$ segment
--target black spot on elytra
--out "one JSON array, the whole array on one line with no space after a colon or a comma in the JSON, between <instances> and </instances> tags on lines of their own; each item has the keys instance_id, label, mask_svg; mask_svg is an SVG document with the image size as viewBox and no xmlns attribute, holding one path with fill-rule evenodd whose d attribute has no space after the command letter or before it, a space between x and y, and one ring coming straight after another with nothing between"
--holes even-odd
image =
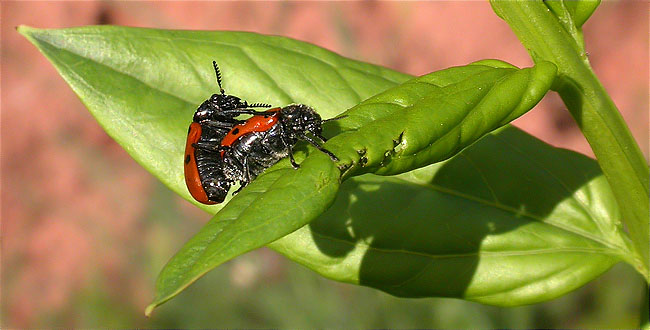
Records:
<instances>
[{"instance_id":1,"label":"black spot on elytra","mask_svg":"<svg viewBox=\"0 0 650 330\"><path fill-rule=\"evenodd\" d=\"M187 154L185 158L185 164L188 164L190 162L191 158L189 154Z\"/></svg>"},{"instance_id":2,"label":"black spot on elytra","mask_svg":"<svg viewBox=\"0 0 650 330\"><path fill-rule=\"evenodd\" d=\"M238 128L234 128L236 129L233 129L232 133L233 135L237 135L239 133L239 129Z\"/></svg>"}]
</instances>

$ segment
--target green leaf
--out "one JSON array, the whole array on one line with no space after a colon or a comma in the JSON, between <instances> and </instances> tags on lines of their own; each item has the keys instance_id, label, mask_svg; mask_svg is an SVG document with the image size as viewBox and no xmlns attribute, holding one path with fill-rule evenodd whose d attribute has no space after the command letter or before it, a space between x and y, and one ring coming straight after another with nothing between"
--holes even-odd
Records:
<instances>
[{"instance_id":1,"label":"green leaf","mask_svg":"<svg viewBox=\"0 0 650 330\"><path fill-rule=\"evenodd\" d=\"M280 105L291 103L305 103L314 107L325 117L330 117L409 77L383 68L343 58L319 47L285 38L233 32L172 31L103 26L55 30L41 30L24 27L18 29L47 56L109 134L139 162L173 190L192 201L185 187L182 166L183 149L189 123L197 106L217 89L210 62L215 58L221 66L225 90L252 102L263 102ZM324 211L333 200L340 178L339 172L328 158L319 153L311 160L306 160L299 171L286 170L286 161L269 170L229 203L213 206L199 205L213 213L227 204L225 208L173 258L159 276L155 301L147 309L148 314L157 305L170 298L210 269L235 256L270 242L299 228Z\"/></svg>"},{"instance_id":2,"label":"green leaf","mask_svg":"<svg viewBox=\"0 0 650 330\"><path fill-rule=\"evenodd\" d=\"M573 152L551 147L511 126L487 136L447 161L393 177L381 177L369 174L344 181L333 207L308 226L271 244L277 251L331 279L369 286L403 297L422 297L439 296L460 298L501 306L513 306L544 301L557 297L588 282L628 255L628 241L621 226L617 205L595 161Z\"/></svg>"},{"instance_id":3,"label":"green leaf","mask_svg":"<svg viewBox=\"0 0 650 330\"><path fill-rule=\"evenodd\" d=\"M256 179L247 187L246 192L237 195L172 258L159 275L156 285L156 296L145 312L148 316L154 307L166 301L177 294L201 276L218 265L234 257L269 243L298 229L325 211L332 203L338 190L339 171L326 155L318 153L304 161L298 170L287 168L267 172Z\"/></svg>"},{"instance_id":4,"label":"green leaf","mask_svg":"<svg viewBox=\"0 0 650 330\"><path fill-rule=\"evenodd\" d=\"M573 0L569 1L563 0L552 0L543 2L553 13L556 16L566 32L570 34L574 40L577 52L582 55L586 60L587 56L585 51L583 35L581 27L597 8L600 3L600 0L585 0L579 1Z\"/></svg>"},{"instance_id":5,"label":"green leaf","mask_svg":"<svg viewBox=\"0 0 650 330\"><path fill-rule=\"evenodd\" d=\"M360 101L410 78L410 76L380 67L348 59L316 46L287 38L240 32L176 31L109 26L94 26L66 29L44 30L21 26L18 31L29 39L51 62L110 136L116 140L139 163L166 185L186 199L193 201L184 184L182 164L187 128L198 105L218 90L212 67L213 59L220 63L225 91L251 102L263 102L275 105L302 103L311 105L325 118L332 117L356 104ZM226 203L213 206L199 206L215 214Z\"/></svg>"},{"instance_id":6,"label":"green leaf","mask_svg":"<svg viewBox=\"0 0 650 330\"><path fill-rule=\"evenodd\" d=\"M346 181L333 207L315 222L269 245L273 248L327 276L341 281L370 285L395 294L407 296L438 295L465 298L500 305L513 305L548 299L583 284L623 257L625 236L618 231L617 210L592 161L571 152L551 148L509 126L489 139L482 139L448 161L394 177L362 176ZM181 165L185 135L195 107L217 89L209 62L215 58L221 64L226 91L252 102L279 104L295 102L313 105L324 117L332 117L374 95L408 80L409 76L342 57L312 45L284 38L233 32L169 31L105 26L56 30L18 29L48 57L102 125L138 162L178 193L191 201L184 185ZM180 291L207 270L224 261L293 230L320 214L332 201L338 185L337 171L326 156L314 151L296 172L284 161L271 168L240 193L172 259L158 279L156 300L147 311ZM475 95L453 87L464 83L471 89L490 87L485 99L501 109L457 107L472 112L482 110L486 123L453 117L441 118L441 122L471 130L460 142L445 143L446 153L427 147L425 141L439 138L412 122L390 122L378 127L392 130L391 123L429 134L425 137L404 134L404 138L420 147L401 146L390 157L391 171L400 172L440 157L447 157L495 127L503 125L534 105L552 78L552 67L541 63L535 68L520 70L500 61L485 61L431 75L442 82L442 91L458 91L443 100L455 104ZM383 95L404 106L400 109L371 104L355 107L348 118L327 124L325 136L352 130L363 131L377 120L425 111L420 102L439 107L425 97L432 93L427 84L413 84L422 87L423 98L409 96L416 88L398 88ZM435 260L455 260L432 272L432 254ZM542 152L544 161L519 159ZM399 289L390 282L415 277ZM327 144L345 150L345 143L332 139ZM417 157L416 162L402 160L397 154ZM545 265L538 274L530 262ZM214 213L224 205L203 208ZM366 143L350 132L351 141ZM507 286L514 283L522 284L520 291ZM514 144L519 152L508 152ZM487 85L471 83L474 78ZM392 254L403 257L383 259ZM429 117L421 120L431 126ZM455 252L468 254L464 259ZM417 267L424 259L427 266Z\"/></svg>"},{"instance_id":7,"label":"green leaf","mask_svg":"<svg viewBox=\"0 0 650 330\"><path fill-rule=\"evenodd\" d=\"M564 24L569 24L569 22L577 28L580 29L587 20L595 11L601 1L599 0L583 0L579 1L555 0L545 1L544 4L552 10L556 16L561 17Z\"/></svg>"},{"instance_id":8,"label":"green leaf","mask_svg":"<svg viewBox=\"0 0 650 330\"><path fill-rule=\"evenodd\" d=\"M339 157L347 175L369 172L385 175L397 174L421 167L448 158L493 130L508 123L528 111L546 94L555 78L556 66L547 62L538 63L534 68L520 69L500 61L490 60L447 69L416 78L364 101L344 114L349 116L341 121L343 132L330 140L325 146Z\"/></svg>"},{"instance_id":9,"label":"green leaf","mask_svg":"<svg viewBox=\"0 0 650 330\"><path fill-rule=\"evenodd\" d=\"M504 62L490 61L441 71L414 79L369 99L346 113L340 124L347 131L335 137L327 145L341 160L345 168L351 168L344 163L349 159L368 168L379 167L382 172L397 171L402 172L429 164L451 155L495 128L505 124L534 106L549 88L555 73L554 65L540 65L533 69L519 70ZM299 172L283 171L293 179L285 192L272 197L273 185L262 197L268 202L258 207L255 199L249 198L249 189L245 189L210 222L216 225L208 225L173 258L161 273L157 285L157 296L150 308L167 300L209 270L237 255L269 243L290 233L313 220L329 206L338 187L333 184L328 188L331 194L326 194L304 183L316 183L304 165ZM320 157L324 165L332 166L327 182L338 182L339 175L327 157L320 153L315 153L304 162L311 164ZM388 162L384 157L388 148L395 148L392 137L398 135L405 147ZM317 192L309 201L301 197L310 190ZM365 113L384 115L369 122ZM247 207L246 214L235 214L231 211ZM228 249L228 253L203 253L208 250L220 251ZM234 244L230 236L242 236ZM443 144L437 144L441 137L448 137ZM218 222L231 221L222 228ZM313 209L311 214L304 214L304 209ZM269 219L267 214L283 215ZM397 95L402 96L396 107ZM367 162L358 162L364 156ZM305 179L296 179L302 174ZM261 182L257 187L265 187Z\"/></svg>"},{"instance_id":10,"label":"green leaf","mask_svg":"<svg viewBox=\"0 0 650 330\"><path fill-rule=\"evenodd\" d=\"M595 5L588 3L573 6L583 9L573 12L568 8L566 12L559 9L549 10L547 1L490 1L494 11L508 23L527 50L535 62L550 61L558 67L558 77L552 88L558 92L589 143L606 178L611 186L618 203L625 206L620 210L623 214L622 219L628 229L635 247L632 251L633 266L650 282L650 248L650 221L650 205L648 201L650 194L650 172L646 161L631 133L618 110L592 70L585 52L576 47L574 35L567 29L566 13L577 17L586 18L590 8L594 9ZM561 7L556 2L550 6Z\"/></svg>"}]
</instances>

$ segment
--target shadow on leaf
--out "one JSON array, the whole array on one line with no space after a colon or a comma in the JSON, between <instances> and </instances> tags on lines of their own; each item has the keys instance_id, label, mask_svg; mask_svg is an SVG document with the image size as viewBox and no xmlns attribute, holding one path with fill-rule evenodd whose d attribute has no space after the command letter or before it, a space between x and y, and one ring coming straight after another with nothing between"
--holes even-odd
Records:
<instances>
[{"instance_id":1,"label":"shadow on leaf","mask_svg":"<svg viewBox=\"0 0 650 330\"><path fill-rule=\"evenodd\" d=\"M612 262L597 267L591 264L568 264L557 260L589 257L589 251L600 245L588 234L594 225L589 210L593 206L577 200L573 195L601 173L593 160L572 152L556 149L511 126L507 127L487 136L447 161L394 177L360 176L344 182L332 207L310 225L313 239L321 252L331 257L351 260L358 259L358 283L379 289L397 296L412 297L444 296L491 302L480 297L512 293L520 299L513 304L530 303L543 297L556 296L589 281L553 287L551 283L566 271L579 271L571 267L586 267L598 274L610 267ZM529 293L520 293L527 287L532 288Z\"/></svg>"}]
</instances>

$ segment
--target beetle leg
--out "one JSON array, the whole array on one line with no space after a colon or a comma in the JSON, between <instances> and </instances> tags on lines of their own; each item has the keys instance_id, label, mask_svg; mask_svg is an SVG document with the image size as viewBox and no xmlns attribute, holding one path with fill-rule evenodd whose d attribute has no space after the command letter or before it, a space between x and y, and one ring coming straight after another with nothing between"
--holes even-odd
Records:
<instances>
[{"instance_id":1,"label":"beetle leg","mask_svg":"<svg viewBox=\"0 0 650 330\"><path fill-rule=\"evenodd\" d=\"M250 169L250 165L248 161L248 157L245 157L244 160L244 174L246 182L247 183L251 181Z\"/></svg>"},{"instance_id":2,"label":"beetle leg","mask_svg":"<svg viewBox=\"0 0 650 330\"><path fill-rule=\"evenodd\" d=\"M232 194L234 195L240 192L251 180L250 176L250 172L248 160L248 157L244 157L242 164L243 170L244 179L240 181L240 187Z\"/></svg>"},{"instance_id":3,"label":"beetle leg","mask_svg":"<svg viewBox=\"0 0 650 330\"><path fill-rule=\"evenodd\" d=\"M236 124L243 122L243 121L232 119L233 121L232 123L213 120L206 120L201 122L201 124L203 124L212 128L225 129L229 130Z\"/></svg>"},{"instance_id":4,"label":"beetle leg","mask_svg":"<svg viewBox=\"0 0 650 330\"><path fill-rule=\"evenodd\" d=\"M324 143L327 142L327 139L320 134L312 134L316 137L322 142L320 143Z\"/></svg>"},{"instance_id":5,"label":"beetle leg","mask_svg":"<svg viewBox=\"0 0 650 330\"><path fill-rule=\"evenodd\" d=\"M289 157L293 168L296 169L298 169L300 167L296 162L293 156L292 150L291 148L287 148ZM285 141L285 145L286 147L286 143Z\"/></svg>"},{"instance_id":6,"label":"beetle leg","mask_svg":"<svg viewBox=\"0 0 650 330\"><path fill-rule=\"evenodd\" d=\"M218 144L214 143L202 142L197 142L192 144L192 147L206 151L215 152L219 152L226 151L231 147L227 146L222 146Z\"/></svg>"},{"instance_id":7,"label":"beetle leg","mask_svg":"<svg viewBox=\"0 0 650 330\"><path fill-rule=\"evenodd\" d=\"M315 140L308 136L303 134L300 138L308 142L322 152L326 154L334 161L339 161L339 159L332 153L326 149L325 149L315 141Z\"/></svg>"},{"instance_id":8,"label":"beetle leg","mask_svg":"<svg viewBox=\"0 0 650 330\"><path fill-rule=\"evenodd\" d=\"M241 184L239 188L235 191L234 191L232 195L234 196L235 195L239 193L245 186L244 182L240 181L240 185Z\"/></svg>"},{"instance_id":9,"label":"beetle leg","mask_svg":"<svg viewBox=\"0 0 650 330\"><path fill-rule=\"evenodd\" d=\"M280 122L280 127L282 131L280 140L281 140L285 147L288 152L289 157L293 168L297 170L300 166L296 162L293 156L292 149L289 145L289 144L286 140L285 128L282 122Z\"/></svg>"}]
</instances>

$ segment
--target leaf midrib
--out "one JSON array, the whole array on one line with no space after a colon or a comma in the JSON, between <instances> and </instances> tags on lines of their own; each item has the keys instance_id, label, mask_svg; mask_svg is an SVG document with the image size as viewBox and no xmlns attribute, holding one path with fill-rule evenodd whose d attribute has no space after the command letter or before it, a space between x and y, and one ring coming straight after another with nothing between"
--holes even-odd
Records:
<instances>
[{"instance_id":1,"label":"leaf midrib","mask_svg":"<svg viewBox=\"0 0 650 330\"><path fill-rule=\"evenodd\" d=\"M505 252L501 251L480 251L465 253L441 254L432 254L424 252L409 250L384 248L373 246L372 244L362 240L352 241L335 237L312 230L312 234L320 238L356 247L360 246L372 251L388 253L404 254L429 258L436 259L465 258L472 257L493 257L516 256L534 255L549 254L561 252L570 252L592 254L604 254L620 258L622 254L612 249L591 247L593 248L562 247L564 248L547 248L524 250L514 250ZM336 265L331 266L336 268Z\"/></svg>"}]
</instances>

